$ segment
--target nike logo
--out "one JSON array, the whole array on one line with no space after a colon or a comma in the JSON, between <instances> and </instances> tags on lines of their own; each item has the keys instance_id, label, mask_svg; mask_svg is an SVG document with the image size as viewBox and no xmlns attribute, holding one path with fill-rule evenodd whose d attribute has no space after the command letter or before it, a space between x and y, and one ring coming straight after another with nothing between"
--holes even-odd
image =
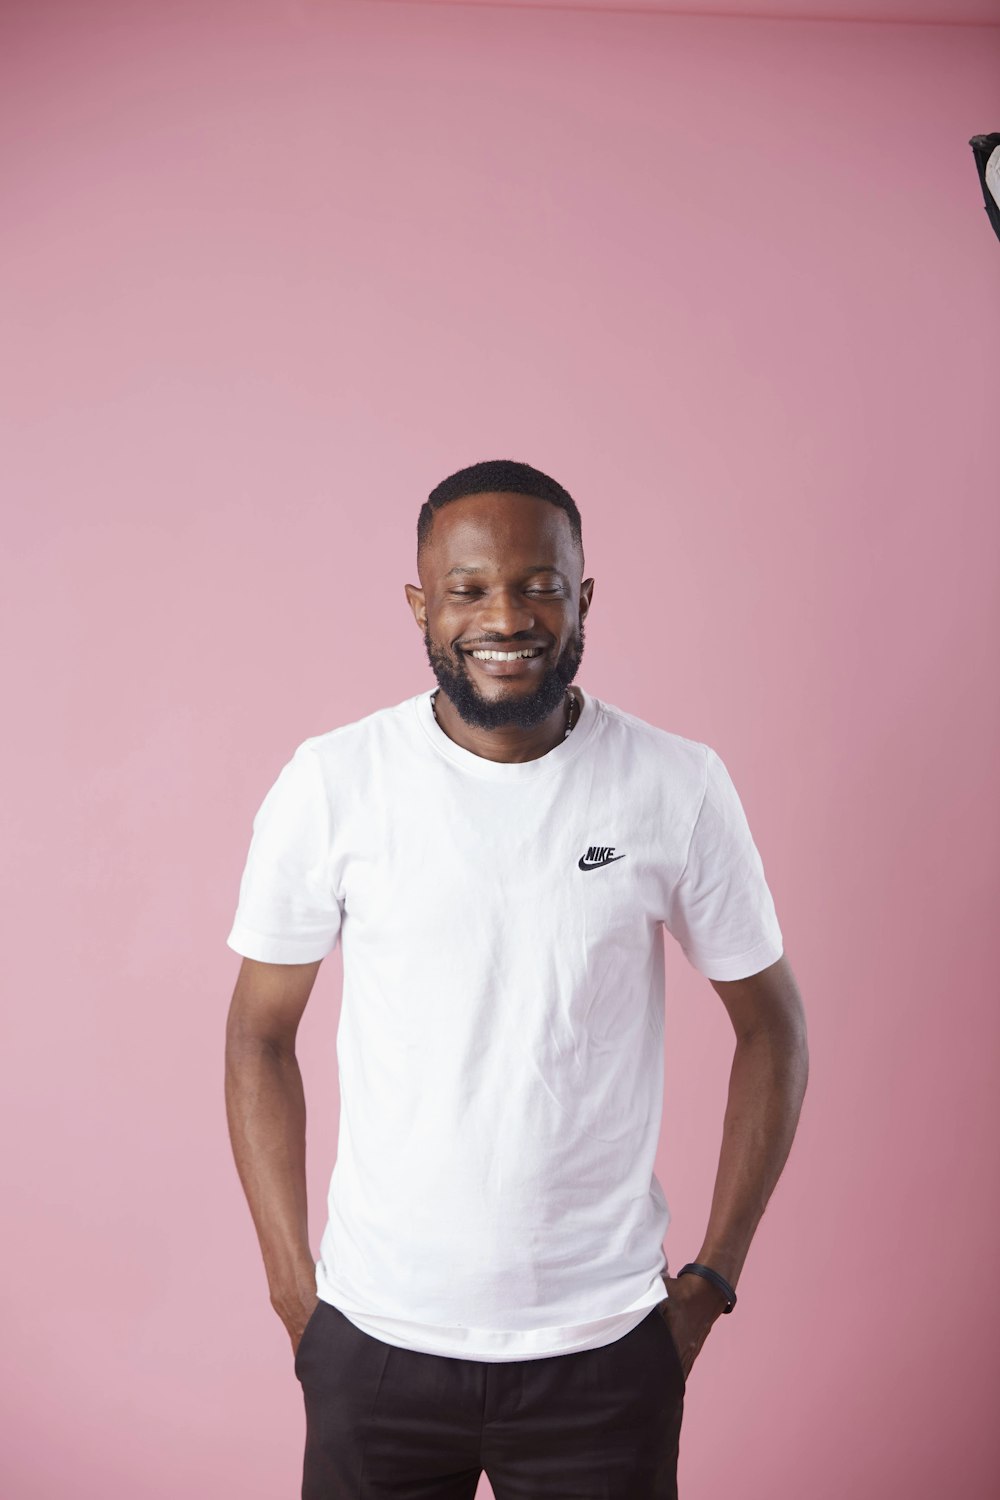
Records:
<instances>
[{"instance_id":1,"label":"nike logo","mask_svg":"<svg viewBox=\"0 0 1000 1500\"><path fill-rule=\"evenodd\" d=\"M591 846L587 851L586 855L581 857L578 862L578 867L582 870L589 870L599 868L625 857L625 854L616 854L614 847L600 846Z\"/></svg>"}]
</instances>

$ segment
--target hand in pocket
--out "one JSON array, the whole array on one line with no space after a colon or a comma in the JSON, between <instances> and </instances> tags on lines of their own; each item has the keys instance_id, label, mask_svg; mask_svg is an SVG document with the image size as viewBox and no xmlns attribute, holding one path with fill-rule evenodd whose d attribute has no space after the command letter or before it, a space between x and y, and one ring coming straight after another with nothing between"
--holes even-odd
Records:
<instances>
[{"instance_id":1,"label":"hand in pocket","mask_svg":"<svg viewBox=\"0 0 1000 1500\"><path fill-rule=\"evenodd\" d=\"M676 1279L663 1274L662 1279L667 1290L668 1297L656 1306L663 1319L677 1351L686 1380L712 1325L721 1314L723 1305L718 1292L700 1276L690 1275Z\"/></svg>"}]
</instances>

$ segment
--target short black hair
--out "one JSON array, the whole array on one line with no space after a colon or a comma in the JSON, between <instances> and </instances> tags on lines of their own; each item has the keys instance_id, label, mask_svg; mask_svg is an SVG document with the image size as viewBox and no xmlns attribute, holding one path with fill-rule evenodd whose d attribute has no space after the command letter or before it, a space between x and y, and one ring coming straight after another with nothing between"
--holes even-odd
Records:
<instances>
[{"instance_id":1,"label":"short black hair","mask_svg":"<svg viewBox=\"0 0 1000 1500\"><path fill-rule=\"evenodd\" d=\"M527 464L510 460L485 461L463 468L449 476L434 488L420 509L417 522L417 554L430 535L435 512L449 502L475 494L490 492L515 492L531 495L554 504L566 512L573 537L582 550L582 530L580 513L571 495L551 477Z\"/></svg>"}]
</instances>

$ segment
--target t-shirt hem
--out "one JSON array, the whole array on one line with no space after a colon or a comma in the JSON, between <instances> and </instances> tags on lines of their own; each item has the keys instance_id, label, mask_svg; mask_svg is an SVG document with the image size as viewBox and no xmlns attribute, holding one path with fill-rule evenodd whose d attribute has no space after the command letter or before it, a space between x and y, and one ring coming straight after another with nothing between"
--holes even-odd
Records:
<instances>
[{"instance_id":1,"label":"t-shirt hem","mask_svg":"<svg viewBox=\"0 0 1000 1500\"><path fill-rule=\"evenodd\" d=\"M336 939L278 938L261 934L238 924L233 927L226 941L228 946L240 955L260 962L283 963L304 963L317 961L327 956L335 944Z\"/></svg>"},{"instance_id":2,"label":"t-shirt hem","mask_svg":"<svg viewBox=\"0 0 1000 1500\"><path fill-rule=\"evenodd\" d=\"M729 957L701 959L698 955L688 951L687 956L694 967L707 978L722 981L736 980L752 976L782 957L784 951L783 940L779 936L764 941L739 955Z\"/></svg>"},{"instance_id":3,"label":"t-shirt hem","mask_svg":"<svg viewBox=\"0 0 1000 1500\"><path fill-rule=\"evenodd\" d=\"M667 1295L661 1282L644 1300L641 1306L591 1322L546 1329L497 1332L481 1329L462 1329L382 1318L350 1306L325 1285L317 1290L318 1297L329 1303L364 1333L394 1347L441 1356L486 1362L510 1362L544 1358L599 1348L615 1342L636 1328Z\"/></svg>"}]
</instances>

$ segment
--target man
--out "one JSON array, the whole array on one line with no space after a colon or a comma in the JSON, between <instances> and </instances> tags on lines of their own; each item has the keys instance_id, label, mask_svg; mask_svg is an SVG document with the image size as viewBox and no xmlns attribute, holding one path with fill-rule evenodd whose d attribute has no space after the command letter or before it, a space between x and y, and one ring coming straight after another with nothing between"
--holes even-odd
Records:
<instances>
[{"instance_id":1,"label":"man","mask_svg":"<svg viewBox=\"0 0 1000 1500\"><path fill-rule=\"evenodd\" d=\"M653 726L574 687L595 580L585 578L579 510L563 487L531 466L500 460L463 469L434 489L418 516L418 584L405 587L438 687L301 743L257 811L229 945L244 957L228 1017L226 1095L233 1151L262 1249L273 1305L289 1333L307 1414L302 1499L470 1500L485 1469L497 1500L535 1500L544 1495L653 1500L673 1498L686 1379L711 1327L731 1306L751 1239L790 1150L808 1074L804 1015L759 857L729 773L712 748ZM670 1277L662 1242L671 1215L653 1168L663 1107L663 932L669 932L725 1004L737 1036L710 1220L695 1261ZM318 1263L308 1247L304 1098L294 1039L320 963L341 940L345 982L337 1042L341 1104L339 1139Z\"/></svg>"}]
</instances>

